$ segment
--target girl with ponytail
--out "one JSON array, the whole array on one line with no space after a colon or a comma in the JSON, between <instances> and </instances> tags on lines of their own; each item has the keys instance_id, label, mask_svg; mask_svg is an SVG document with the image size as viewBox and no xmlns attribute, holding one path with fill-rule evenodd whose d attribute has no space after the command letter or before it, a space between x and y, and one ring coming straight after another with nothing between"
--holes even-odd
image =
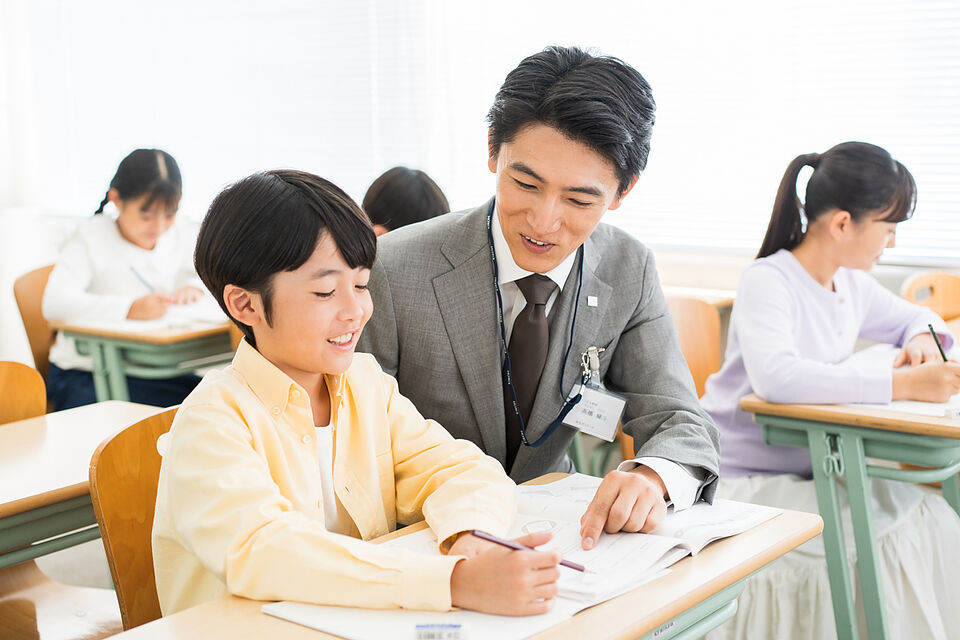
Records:
<instances>
[{"instance_id":1,"label":"girl with ponytail","mask_svg":"<svg viewBox=\"0 0 960 640\"><path fill-rule=\"evenodd\" d=\"M810 458L807 449L764 444L760 426L738 407L740 398L754 392L772 403L883 403L903 399L943 402L960 389L960 364L943 362L927 325L932 324L946 350L955 342L942 320L931 311L908 303L881 286L869 273L885 248L893 246L897 224L912 217L916 201L916 185L909 171L881 147L861 142L844 142L824 152L800 155L789 164L778 189L769 225L755 262L743 273L731 317L724 365L707 382L702 404L714 420L721 434L721 477L717 496L799 510L818 512ZM885 600L890 637L946 638L946 630L960 629L960 608L953 602L960 579L960 520L943 498L910 484L871 479L881 575L887 576ZM709 636L711 640L764 637L803 639L836 637L823 545L817 538L749 581L735 619ZM891 367L869 367L846 361L860 338L900 347ZM797 178L804 167L813 168L802 201L797 194ZM854 559L854 537L849 529L845 537Z\"/></svg>"},{"instance_id":2,"label":"girl with ponytail","mask_svg":"<svg viewBox=\"0 0 960 640\"><path fill-rule=\"evenodd\" d=\"M203 296L203 285L194 271L192 257L197 231L175 222L182 189L180 170L172 155L158 149L136 149L122 160L93 218L82 222L64 245L46 286L43 299L43 314L49 321L70 322L110 322L124 320L150 320L162 317L169 306L194 302ZM48 399L56 411L94 402L95 398L90 358L78 354L72 340L59 334L51 350L47 385ZM165 380L147 380L128 377L130 400L164 407L179 403L199 381L195 375ZM108 202L114 206L116 215L103 212Z\"/></svg>"}]
</instances>

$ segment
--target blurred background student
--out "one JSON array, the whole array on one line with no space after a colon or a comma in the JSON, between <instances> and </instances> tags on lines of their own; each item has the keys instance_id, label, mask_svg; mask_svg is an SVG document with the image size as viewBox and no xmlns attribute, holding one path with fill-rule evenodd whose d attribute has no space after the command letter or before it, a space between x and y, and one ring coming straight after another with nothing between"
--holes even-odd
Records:
<instances>
[{"instance_id":1,"label":"blurred background student","mask_svg":"<svg viewBox=\"0 0 960 640\"><path fill-rule=\"evenodd\" d=\"M164 316L169 305L188 304L203 296L202 284L193 268L193 254L197 230L175 222L182 190L180 169L171 154L157 149L136 149L122 160L95 215L80 223L61 250L43 295L43 314L50 322L113 322L125 320L152 320ZM48 399L56 411L96 402L90 357L78 354L73 341L59 333L51 350L47 389ZM200 380L197 376L190 374L174 378L157 380L128 377L130 401L162 406L178 405ZM108 201L116 207L116 215L104 214Z\"/></svg>"},{"instance_id":2,"label":"blurred background student","mask_svg":"<svg viewBox=\"0 0 960 640\"><path fill-rule=\"evenodd\" d=\"M370 219L377 237L398 228L435 217L450 212L450 206L443 192L433 179L422 171L400 166L390 169L377 178L369 187L362 202L362 207Z\"/></svg>"},{"instance_id":3,"label":"blurred background student","mask_svg":"<svg viewBox=\"0 0 960 640\"><path fill-rule=\"evenodd\" d=\"M945 401L960 389L960 364L943 361L927 325L932 326L947 350L955 343L943 320L929 309L913 305L881 286L869 272L886 248L893 248L898 224L912 217L918 193L912 173L881 147L861 142L844 142L822 153L798 155L788 166L778 191L768 229L756 260L742 275L731 317L725 359L721 370L708 379L702 404L720 429L721 471L717 497L816 513L818 507L810 456L806 448L766 445L759 425L739 405L740 398L753 392L774 403L887 403L893 400ZM955 639L960 628L960 609L955 605L960 573L960 519L943 497L910 483L871 478L869 484L887 621L891 638ZM740 598L736 617L709 635L708 640L775 638L782 640L826 640L837 637L822 539L818 537L788 554L751 579ZM859 338L900 347L892 366L880 367L848 361ZM845 484L838 486L850 566L855 570L856 557ZM802 204L797 195L798 175L804 167L812 167Z\"/></svg>"}]
</instances>

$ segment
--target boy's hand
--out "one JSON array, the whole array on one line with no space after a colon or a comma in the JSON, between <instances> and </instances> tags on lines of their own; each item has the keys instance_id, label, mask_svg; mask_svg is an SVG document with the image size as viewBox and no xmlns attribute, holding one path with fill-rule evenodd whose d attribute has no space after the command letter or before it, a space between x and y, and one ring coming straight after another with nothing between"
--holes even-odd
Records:
<instances>
[{"instance_id":1,"label":"boy's hand","mask_svg":"<svg viewBox=\"0 0 960 640\"><path fill-rule=\"evenodd\" d=\"M925 333L916 335L907 342L897 356L893 364L893 368L898 368L908 363L912 367L917 366L925 362L934 361L942 361L940 352L931 334Z\"/></svg>"},{"instance_id":2,"label":"boy's hand","mask_svg":"<svg viewBox=\"0 0 960 640\"><path fill-rule=\"evenodd\" d=\"M185 286L171 294L171 300L173 304L177 304L179 305L192 303L200 299L203 295L203 291L195 287L189 286Z\"/></svg>"},{"instance_id":3,"label":"boy's hand","mask_svg":"<svg viewBox=\"0 0 960 640\"><path fill-rule=\"evenodd\" d=\"M627 472L613 470L605 476L594 497L581 519L581 542L584 549L593 548L601 532L614 533L621 531L646 533L655 529L663 519L666 513L665 493L666 489L658 474L648 467L642 466Z\"/></svg>"},{"instance_id":4,"label":"boy's hand","mask_svg":"<svg viewBox=\"0 0 960 640\"><path fill-rule=\"evenodd\" d=\"M559 552L517 551L497 545L490 544L476 555L457 563L451 576L451 598L454 606L486 613L518 616L543 614L550 610L558 590L557 584L560 556ZM549 541L553 535L546 533L539 533L520 537L516 541L527 546L535 547Z\"/></svg>"},{"instance_id":5,"label":"boy's hand","mask_svg":"<svg viewBox=\"0 0 960 640\"><path fill-rule=\"evenodd\" d=\"M475 557L485 550L495 546L494 544L469 534L466 532L462 532L455 542L451 545L447 551L447 555L456 555L465 556L469 558Z\"/></svg>"},{"instance_id":6,"label":"boy's hand","mask_svg":"<svg viewBox=\"0 0 960 640\"><path fill-rule=\"evenodd\" d=\"M150 320L162 317L167 312L167 306L171 303L171 299L165 294L156 293L152 293L135 300L131 305L126 317L132 320Z\"/></svg>"}]
</instances>

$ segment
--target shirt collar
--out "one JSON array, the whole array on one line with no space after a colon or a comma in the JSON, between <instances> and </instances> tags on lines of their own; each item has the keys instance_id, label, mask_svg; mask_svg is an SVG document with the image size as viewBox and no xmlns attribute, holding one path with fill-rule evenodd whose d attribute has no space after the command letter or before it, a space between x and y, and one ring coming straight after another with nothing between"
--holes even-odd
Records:
<instances>
[{"instance_id":1,"label":"shirt collar","mask_svg":"<svg viewBox=\"0 0 960 640\"><path fill-rule=\"evenodd\" d=\"M493 216L492 229L494 249L497 261L498 271L498 282L500 286L523 278L533 273L523 269L516 264L501 228L498 211L495 209ZM557 266L551 270L542 274L551 280L562 290L576 259L577 251L574 251Z\"/></svg>"},{"instance_id":2,"label":"shirt collar","mask_svg":"<svg viewBox=\"0 0 960 640\"><path fill-rule=\"evenodd\" d=\"M269 408L279 408L281 413L285 411L294 390L302 394L302 398L307 399L307 394L302 387L256 350L244 339L240 342L231 366L244 380L264 405ZM325 378L329 389L333 390L333 397L338 399L342 395L345 375L326 375Z\"/></svg>"}]
</instances>

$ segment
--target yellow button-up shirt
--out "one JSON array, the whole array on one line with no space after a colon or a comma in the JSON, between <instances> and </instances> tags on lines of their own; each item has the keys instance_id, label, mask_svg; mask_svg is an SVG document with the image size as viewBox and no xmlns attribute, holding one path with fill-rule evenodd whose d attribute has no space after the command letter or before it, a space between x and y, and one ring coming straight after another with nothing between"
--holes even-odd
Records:
<instances>
[{"instance_id":1,"label":"yellow button-up shirt","mask_svg":"<svg viewBox=\"0 0 960 640\"><path fill-rule=\"evenodd\" d=\"M438 423L423 418L369 354L357 354L347 373L325 378L331 394L331 418L335 429L333 474L342 535L326 531L312 411L306 391L243 341L230 367L208 373L179 409L167 441L160 474L151 546L162 613L169 614L229 593L261 600L285 600L376 608L400 607L443 611L451 607L450 576L458 557L425 555L363 542L394 530L398 522L406 524L425 519L442 542L461 531L477 528L505 535L515 511L516 488L496 460L484 455L473 443L453 439Z\"/></svg>"}]
</instances>

